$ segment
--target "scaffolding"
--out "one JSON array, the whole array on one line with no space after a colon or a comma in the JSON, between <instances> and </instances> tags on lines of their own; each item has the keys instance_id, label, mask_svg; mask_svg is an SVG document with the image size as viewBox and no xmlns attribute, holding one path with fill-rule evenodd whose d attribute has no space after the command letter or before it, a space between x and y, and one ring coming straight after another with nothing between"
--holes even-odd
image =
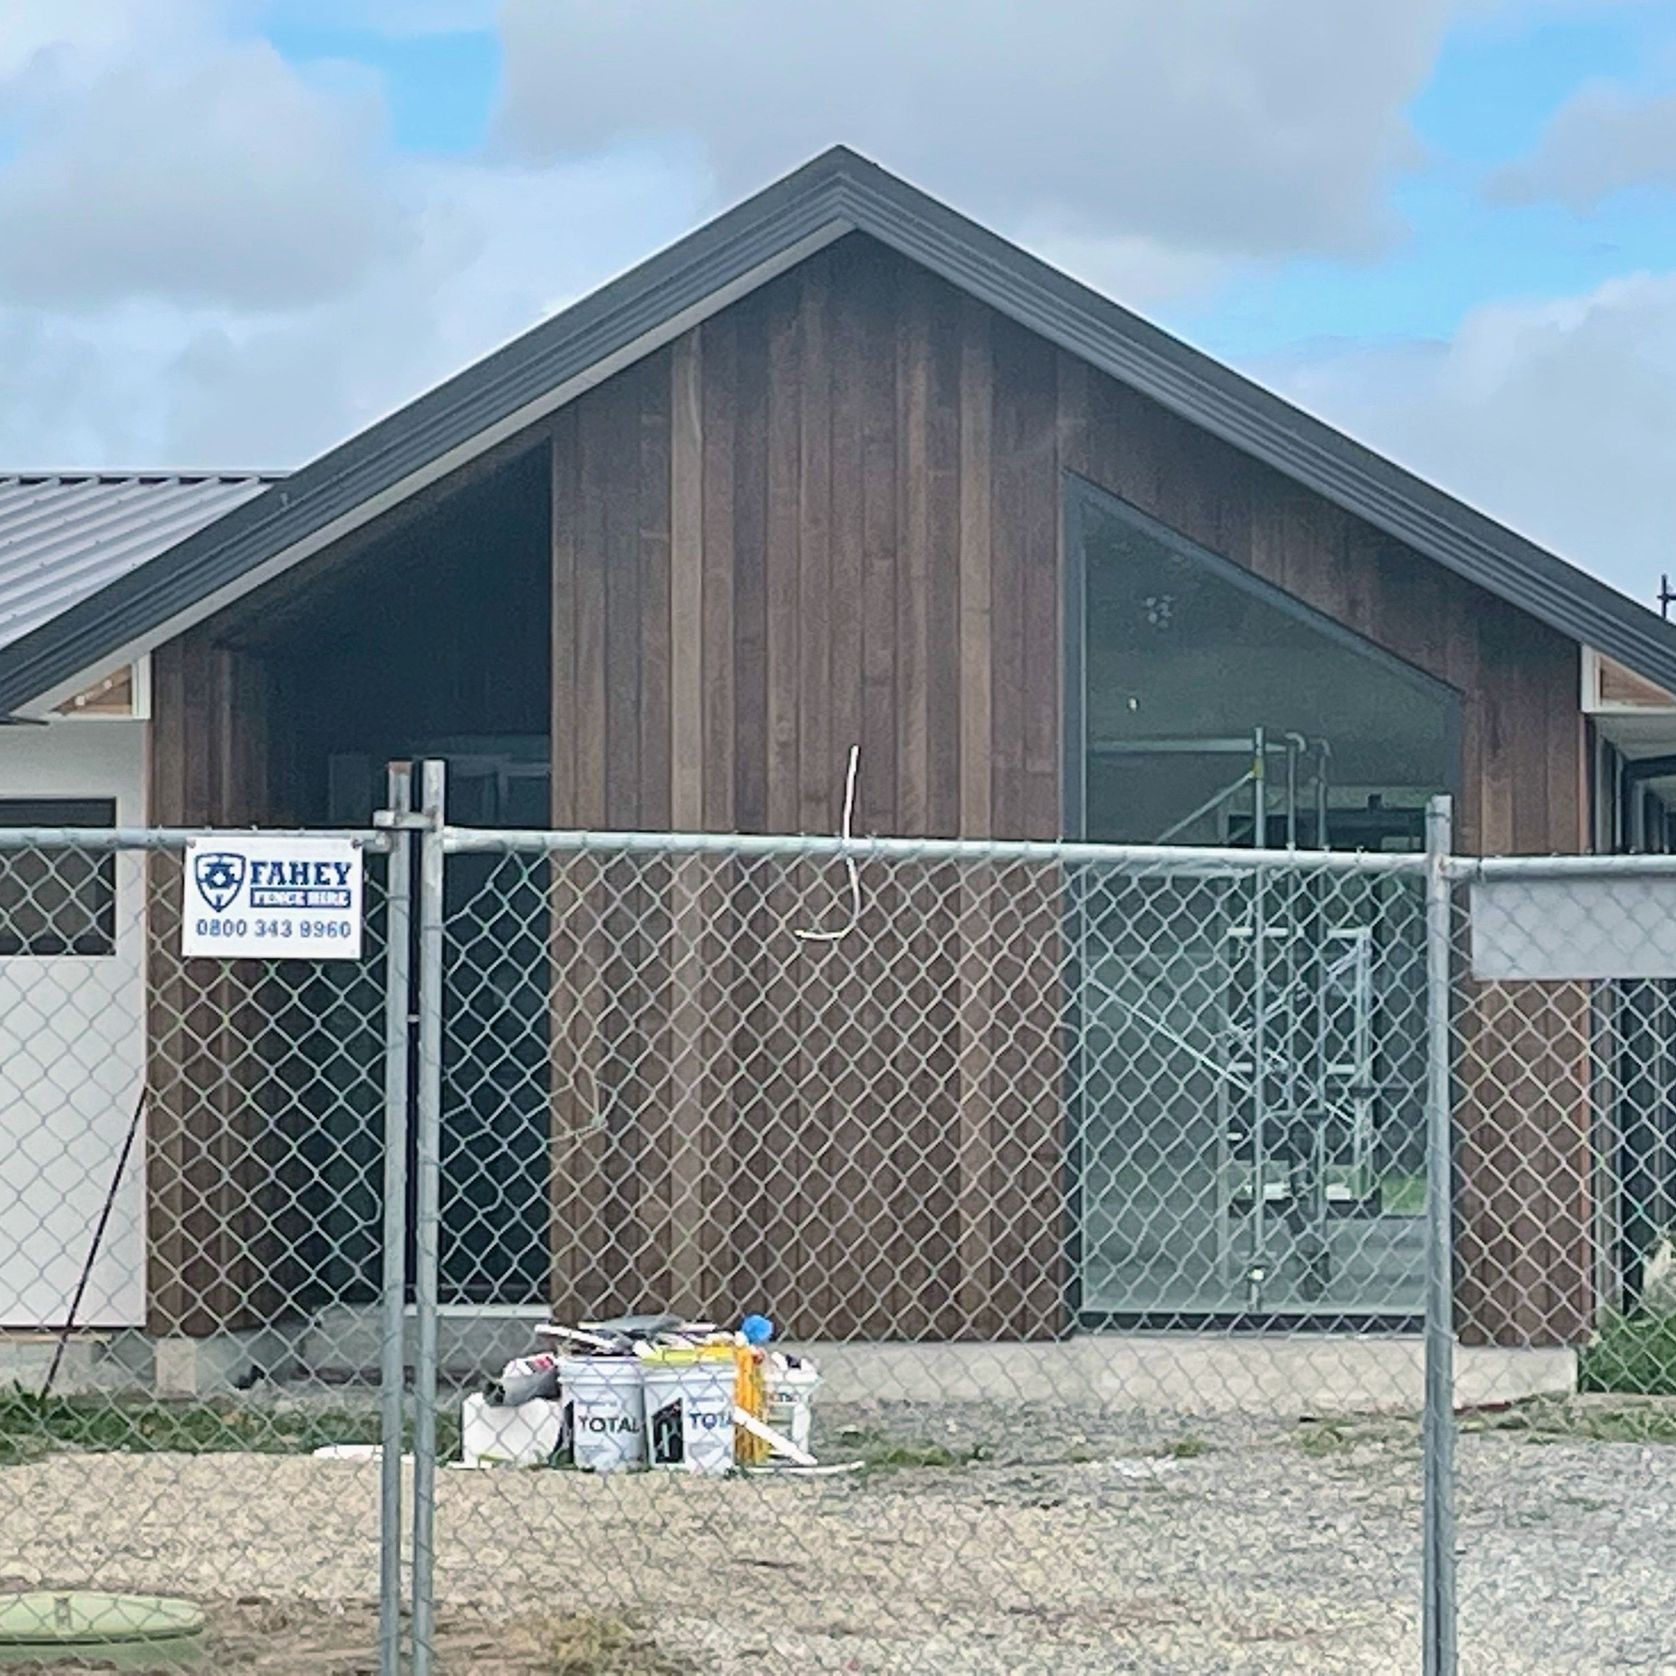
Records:
<instances>
[{"instance_id":1,"label":"scaffolding","mask_svg":"<svg viewBox=\"0 0 1676 1676\"><path fill-rule=\"evenodd\" d=\"M1218 892L1220 919L1212 929L1215 999L1208 1028L1175 1026L1136 995L1091 978L1095 990L1211 1075L1215 1089L1214 1262L1231 1306L1246 1312L1319 1304L1333 1287L1333 1219L1382 1213L1378 1123L1377 918L1364 905L1349 921L1327 892L1303 875L1276 883L1261 869L1228 877ZM1328 847L1330 743L1257 727L1247 736L1123 741L1095 746L1091 755L1236 757L1239 773L1155 839L1168 843L1216 813L1223 817L1223 842L1237 842L1247 810L1254 847Z\"/></svg>"}]
</instances>

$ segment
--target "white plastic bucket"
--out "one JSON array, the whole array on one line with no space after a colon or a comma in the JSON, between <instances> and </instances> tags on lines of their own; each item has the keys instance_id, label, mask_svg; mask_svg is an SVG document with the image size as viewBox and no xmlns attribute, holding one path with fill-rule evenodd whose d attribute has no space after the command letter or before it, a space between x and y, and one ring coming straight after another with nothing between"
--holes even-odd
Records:
<instances>
[{"instance_id":1,"label":"white plastic bucket","mask_svg":"<svg viewBox=\"0 0 1676 1676\"><path fill-rule=\"evenodd\" d=\"M536 1466L546 1464L559 1444L563 1428L561 1406L557 1401L537 1398L515 1406L491 1405L483 1394L471 1393L462 1400L462 1459L467 1466L499 1465Z\"/></svg>"},{"instance_id":2,"label":"white plastic bucket","mask_svg":"<svg viewBox=\"0 0 1676 1676\"><path fill-rule=\"evenodd\" d=\"M655 1468L686 1471L706 1475L722 1475L731 1471L734 1463L734 1408L736 1371L732 1359L713 1358L682 1364L646 1363L643 1368L645 1415L650 1464Z\"/></svg>"},{"instance_id":3,"label":"white plastic bucket","mask_svg":"<svg viewBox=\"0 0 1676 1676\"><path fill-rule=\"evenodd\" d=\"M562 1357L559 1362L560 1399L563 1406L561 1451L577 1469L602 1473L637 1469L645 1465L646 1452L641 1367L633 1357Z\"/></svg>"},{"instance_id":4,"label":"white plastic bucket","mask_svg":"<svg viewBox=\"0 0 1676 1676\"><path fill-rule=\"evenodd\" d=\"M806 1453L812 1453L812 1399L821 1379L813 1366L805 1363L799 1366L777 1369L772 1364L764 1370L766 1398L766 1424Z\"/></svg>"}]
</instances>

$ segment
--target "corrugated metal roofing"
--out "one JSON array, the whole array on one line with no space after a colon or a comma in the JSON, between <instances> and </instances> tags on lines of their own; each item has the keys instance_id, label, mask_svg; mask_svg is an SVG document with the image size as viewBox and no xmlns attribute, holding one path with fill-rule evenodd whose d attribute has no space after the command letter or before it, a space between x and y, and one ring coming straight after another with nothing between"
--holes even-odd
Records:
<instances>
[{"instance_id":1,"label":"corrugated metal roofing","mask_svg":"<svg viewBox=\"0 0 1676 1676\"><path fill-rule=\"evenodd\" d=\"M252 497L283 473L0 473L0 646L8 645Z\"/></svg>"}]
</instances>

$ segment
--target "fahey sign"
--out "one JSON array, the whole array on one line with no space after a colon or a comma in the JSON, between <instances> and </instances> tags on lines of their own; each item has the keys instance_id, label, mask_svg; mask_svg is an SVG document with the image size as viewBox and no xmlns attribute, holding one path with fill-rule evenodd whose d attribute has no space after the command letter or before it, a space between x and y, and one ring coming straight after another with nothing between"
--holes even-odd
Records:
<instances>
[{"instance_id":1,"label":"fahey sign","mask_svg":"<svg viewBox=\"0 0 1676 1676\"><path fill-rule=\"evenodd\" d=\"M241 958L359 959L362 946L363 860L361 846L353 839L228 834L190 840L186 849L182 955Z\"/></svg>"}]
</instances>

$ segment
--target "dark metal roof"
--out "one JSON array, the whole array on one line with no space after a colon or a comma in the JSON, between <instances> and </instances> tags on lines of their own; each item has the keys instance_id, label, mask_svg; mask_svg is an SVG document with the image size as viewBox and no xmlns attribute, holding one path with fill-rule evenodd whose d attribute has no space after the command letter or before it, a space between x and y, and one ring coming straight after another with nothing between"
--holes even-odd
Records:
<instances>
[{"instance_id":1,"label":"dark metal roof","mask_svg":"<svg viewBox=\"0 0 1676 1676\"><path fill-rule=\"evenodd\" d=\"M1593 645L1659 684L1676 690L1676 625L1400 468L846 149L836 147L273 487L0 650L0 715L168 620L564 383L574 380L806 246L853 229L878 239L1013 319L1574 639Z\"/></svg>"},{"instance_id":2,"label":"dark metal roof","mask_svg":"<svg viewBox=\"0 0 1676 1676\"><path fill-rule=\"evenodd\" d=\"M0 473L0 647L11 644L47 624L80 602L252 497L279 476L273 473L128 473L84 472Z\"/></svg>"}]
</instances>

